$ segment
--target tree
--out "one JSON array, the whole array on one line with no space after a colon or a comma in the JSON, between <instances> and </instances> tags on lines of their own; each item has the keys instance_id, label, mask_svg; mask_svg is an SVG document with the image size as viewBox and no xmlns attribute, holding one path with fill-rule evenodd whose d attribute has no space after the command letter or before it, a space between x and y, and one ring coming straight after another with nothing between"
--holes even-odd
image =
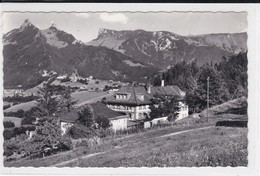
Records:
<instances>
[{"instance_id":1,"label":"tree","mask_svg":"<svg viewBox=\"0 0 260 176\"><path fill-rule=\"evenodd\" d=\"M49 118L49 120L44 121L44 122L37 126L35 135L33 135L32 139L31 139L27 149L28 154L29 153L41 153L45 151L47 149L53 150L55 149L59 149L66 150L71 149L71 143L66 137L61 135L61 129L59 123L56 119L53 119Z\"/></svg>"},{"instance_id":2,"label":"tree","mask_svg":"<svg viewBox=\"0 0 260 176\"><path fill-rule=\"evenodd\" d=\"M98 135L97 130L96 130L92 128L87 127L81 124L75 124L70 128L69 129L67 133L70 137L74 139L85 138L90 138Z\"/></svg>"},{"instance_id":3,"label":"tree","mask_svg":"<svg viewBox=\"0 0 260 176\"><path fill-rule=\"evenodd\" d=\"M109 119L103 116L98 116L96 119L96 123L97 123L99 127L105 129L110 127L110 124Z\"/></svg>"},{"instance_id":4,"label":"tree","mask_svg":"<svg viewBox=\"0 0 260 176\"><path fill-rule=\"evenodd\" d=\"M155 97L156 98L152 99L153 105L150 106L151 111L150 114L151 119L157 118L159 117L168 116L168 120L175 120L178 114L179 110L179 106L178 102L179 102L178 98L175 96L168 97L166 96L155 95Z\"/></svg>"},{"instance_id":5,"label":"tree","mask_svg":"<svg viewBox=\"0 0 260 176\"><path fill-rule=\"evenodd\" d=\"M89 127L91 127L94 123L94 117L92 111L89 106L84 106L86 107L81 108L79 112L78 110L78 122L83 125Z\"/></svg>"},{"instance_id":6,"label":"tree","mask_svg":"<svg viewBox=\"0 0 260 176\"><path fill-rule=\"evenodd\" d=\"M4 128L11 128L15 127L15 124L11 121L5 121L3 122Z\"/></svg>"},{"instance_id":7,"label":"tree","mask_svg":"<svg viewBox=\"0 0 260 176\"><path fill-rule=\"evenodd\" d=\"M51 80L46 83L40 89L38 93L40 98L37 101L39 102L37 108L38 113L39 117L47 116L48 117L55 116L59 116L60 113L65 112L69 112L73 106L77 101L74 101L71 96L71 92L72 92L71 88L70 88L63 86L51 85L51 84L53 80Z\"/></svg>"},{"instance_id":8,"label":"tree","mask_svg":"<svg viewBox=\"0 0 260 176\"><path fill-rule=\"evenodd\" d=\"M51 84L51 82L48 82L44 84L43 87L39 89L38 93L40 98L37 101L39 102L37 108L41 111L43 116L52 116L57 110L58 106L58 102L56 100L55 92L54 88Z\"/></svg>"},{"instance_id":9,"label":"tree","mask_svg":"<svg viewBox=\"0 0 260 176\"><path fill-rule=\"evenodd\" d=\"M20 108L17 112L17 117L20 118L24 117L25 113L25 111L21 109Z\"/></svg>"},{"instance_id":10,"label":"tree","mask_svg":"<svg viewBox=\"0 0 260 176\"><path fill-rule=\"evenodd\" d=\"M210 105L216 105L224 102L225 100L225 92L224 87L222 84L221 78L214 68L211 67L207 65L204 65L200 74L197 82L197 87L194 91L193 93L194 93L193 97L195 102L193 103L201 110L205 109L207 105L207 79L209 76L209 91L210 101Z\"/></svg>"}]
</instances>

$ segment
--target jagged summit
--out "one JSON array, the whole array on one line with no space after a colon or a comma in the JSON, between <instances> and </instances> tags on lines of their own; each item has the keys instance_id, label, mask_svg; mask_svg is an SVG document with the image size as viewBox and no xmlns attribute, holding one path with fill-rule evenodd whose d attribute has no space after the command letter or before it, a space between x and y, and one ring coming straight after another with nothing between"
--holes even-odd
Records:
<instances>
[{"instance_id":1,"label":"jagged summit","mask_svg":"<svg viewBox=\"0 0 260 176\"><path fill-rule=\"evenodd\" d=\"M57 31L59 30L56 24L54 23L53 22L49 28L50 30Z\"/></svg>"},{"instance_id":2,"label":"jagged summit","mask_svg":"<svg viewBox=\"0 0 260 176\"><path fill-rule=\"evenodd\" d=\"M26 19L23 24L22 24L20 28L23 29L30 27L36 27L27 19Z\"/></svg>"}]
</instances>

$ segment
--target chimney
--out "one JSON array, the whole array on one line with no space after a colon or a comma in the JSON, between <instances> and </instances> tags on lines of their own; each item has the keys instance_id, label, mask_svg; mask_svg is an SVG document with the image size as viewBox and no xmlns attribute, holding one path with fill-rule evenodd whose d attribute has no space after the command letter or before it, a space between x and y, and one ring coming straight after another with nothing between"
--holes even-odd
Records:
<instances>
[{"instance_id":1,"label":"chimney","mask_svg":"<svg viewBox=\"0 0 260 176\"><path fill-rule=\"evenodd\" d=\"M164 87L164 80L162 80L161 83L161 87Z\"/></svg>"}]
</instances>

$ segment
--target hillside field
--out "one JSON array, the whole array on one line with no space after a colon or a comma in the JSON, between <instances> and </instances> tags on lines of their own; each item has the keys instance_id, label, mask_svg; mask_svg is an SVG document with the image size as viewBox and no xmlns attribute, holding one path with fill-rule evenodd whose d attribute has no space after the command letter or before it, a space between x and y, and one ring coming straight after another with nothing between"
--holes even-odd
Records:
<instances>
[{"instance_id":1,"label":"hillside field","mask_svg":"<svg viewBox=\"0 0 260 176\"><path fill-rule=\"evenodd\" d=\"M16 112L20 109L25 110L23 111L27 111L29 110L33 107L37 105L37 103L34 99L34 101L31 101L19 104L12 106L9 108L4 110L4 112Z\"/></svg>"},{"instance_id":2,"label":"hillside field","mask_svg":"<svg viewBox=\"0 0 260 176\"><path fill-rule=\"evenodd\" d=\"M215 127L215 119L208 123L197 123L190 125L178 125L176 124L168 127L151 129L140 133L104 138L101 145L92 148L82 147L70 151L47 157L34 160L24 158L24 159L4 163L5 166L12 166L16 167L25 166L29 166L40 167L38 166L71 167L175 167L180 166L187 167L196 166L194 167L207 166L247 166L247 157L248 153L247 148L247 128Z\"/></svg>"},{"instance_id":3,"label":"hillside field","mask_svg":"<svg viewBox=\"0 0 260 176\"><path fill-rule=\"evenodd\" d=\"M14 123L15 125L15 127L20 127L21 125L21 118L6 116L5 116L3 121L10 121Z\"/></svg>"},{"instance_id":4,"label":"hillside field","mask_svg":"<svg viewBox=\"0 0 260 176\"><path fill-rule=\"evenodd\" d=\"M113 95L106 92L102 92L86 91L82 91L78 92L75 92L71 94L71 97L76 100L77 100L76 106L80 106L86 103L90 103L98 101L101 101L103 97L106 97L111 96Z\"/></svg>"}]
</instances>

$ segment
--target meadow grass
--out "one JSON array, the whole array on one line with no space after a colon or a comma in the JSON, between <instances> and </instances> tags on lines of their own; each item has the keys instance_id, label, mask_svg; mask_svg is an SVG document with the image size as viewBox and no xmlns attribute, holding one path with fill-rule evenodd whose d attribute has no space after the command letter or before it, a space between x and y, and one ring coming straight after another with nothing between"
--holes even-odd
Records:
<instances>
[{"instance_id":1,"label":"meadow grass","mask_svg":"<svg viewBox=\"0 0 260 176\"><path fill-rule=\"evenodd\" d=\"M12 106L9 108L4 110L4 112L16 112L21 109L25 111L27 111L31 109L33 107L37 106L37 103L34 99L33 101L29 101L29 102L22 103Z\"/></svg>"},{"instance_id":2,"label":"meadow grass","mask_svg":"<svg viewBox=\"0 0 260 176\"><path fill-rule=\"evenodd\" d=\"M61 166L98 167L152 167L199 166L247 166L247 128L245 128L213 127L214 122L210 122L206 123L203 123L175 125L162 128L154 128L134 134L129 134L112 136L102 139L102 144L92 148L81 147L74 150L43 158L35 159L24 159L3 163L8 167L12 166L16 167L23 166L32 166L36 167L45 166L51 166L66 161L76 159L72 162L67 163ZM176 132L192 129L195 129L206 126L213 126L209 129L197 130L193 132L188 132L172 136L158 138L158 137ZM89 155L90 153L106 152L103 154L89 158L80 158Z\"/></svg>"},{"instance_id":3,"label":"meadow grass","mask_svg":"<svg viewBox=\"0 0 260 176\"><path fill-rule=\"evenodd\" d=\"M15 125L15 127L20 127L21 125L21 118L15 117L5 116L3 121L10 121L14 123Z\"/></svg>"},{"instance_id":4,"label":"meadow grass","mask_svg":"<svg viewBox=\"0 0 260 176\"><path fill-rule=\"evenodd\" d=\"M149 137L145 135L135 139L128 139L125 141L116 141L116 148L114 143L110 145L114 145L114 149L110 150L105 154L97 156L93 158L84 160L85 159L80 160L75 163L70 163L64 166L94 167L170 167L183 166L187 167L196 166L247 166L247 128L241 128L213 127L210 129L206 129L194 132L190 132L163 138L157 138Z\"/></svg>"},{"instance_id":5,"label":"meadow grass","mask_svg":"<svg viewBox=\"0 0 260 176\"><path fill-rule=\"evenodd\" d=\"M79 92L75 92L71 94L71 97L76 100L77 100L77 104L80 104L86 101L90 101L92 99L99 98L100 96L100 100L101 100L103 96L107 96L109 94L106 92L96 92L92 91L94 92L88 91L81 91Z\"/></svg>"}]
</instances>

